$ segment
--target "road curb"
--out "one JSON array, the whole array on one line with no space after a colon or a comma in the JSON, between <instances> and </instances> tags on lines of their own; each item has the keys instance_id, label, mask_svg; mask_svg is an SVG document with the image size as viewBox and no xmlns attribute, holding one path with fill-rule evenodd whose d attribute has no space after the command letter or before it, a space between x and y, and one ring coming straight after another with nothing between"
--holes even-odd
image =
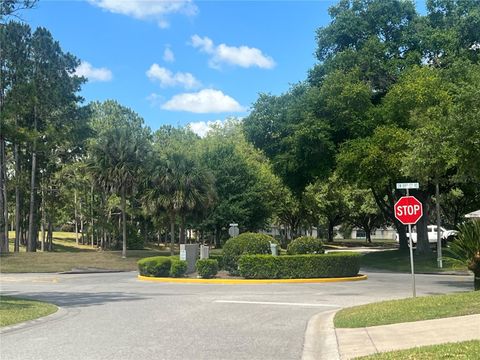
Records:
<instances>
[{"instance_id":1,"label":"road curb","mask_svg":"<svg viewBox=\"0 0 480 360\"><path fill-rule=\"evenodd\" d=\"M0 328L0 334L4 335L4 334L12 332L26 328L28 328L52 321L58 320L64 317L68 314L68 311L62 307L58 306L59 305L53 304L57 307L57 311L49 315L19 323L3 327Z\"/></svg>"},{"instance_id":2,"label":"road curb","mask_svg":"<svg viewBox=\"0 0 480 360\"><path fill-rule=\"evenodd\" d=\"M323 312L314 316L309 320L306 331L302 355L302 360L339 360L340 358L337 339L333 322L333 318L338 310L331 310L333 311Z\"/></svg>"},{"instance_id":3,"label":"road curb","mask_svg":"<svg viewBox=\"0 0 480 360\"><path fill-rule=\"evenodd\" d=\"M205 284L259 284L282 283L323 283L336 282L359 281L368 279L367 275L358 275L354 277L334 278L322 278L300 279L205 279L183 278L150 277L138 275L138 279L144 281L168 283L188 283L192 284L196 283Z\"/></svg>"}]
</instances>

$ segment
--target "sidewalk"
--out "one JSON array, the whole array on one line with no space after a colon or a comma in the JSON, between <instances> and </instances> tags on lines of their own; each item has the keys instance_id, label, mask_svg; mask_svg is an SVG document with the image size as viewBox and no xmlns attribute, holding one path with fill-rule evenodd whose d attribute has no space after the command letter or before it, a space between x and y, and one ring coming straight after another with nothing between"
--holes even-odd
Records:
<instances>
[{"instance_id":1,"label":"sidewalk","mask_svg":"<svg viewBox=\"0 0 480 360\"><path fill-rule=\"evenodd\" d=\"M335 358L344 360L376 353L451 342L456 342L480 339L480 314L431 320L395 324L362 328L348 329L333 328L333 313L322 313L312 319L309 328L315 328L324 332L330 328L330 337L336 336L336 343L332 341L326 342L318 338L325 335L317 332L317 353L314 358L319 359L331 359ZM304 348L304 360L311 358L306 348ZM313 349L311 344L309 349Z\"/></svg>"}]
</instances>

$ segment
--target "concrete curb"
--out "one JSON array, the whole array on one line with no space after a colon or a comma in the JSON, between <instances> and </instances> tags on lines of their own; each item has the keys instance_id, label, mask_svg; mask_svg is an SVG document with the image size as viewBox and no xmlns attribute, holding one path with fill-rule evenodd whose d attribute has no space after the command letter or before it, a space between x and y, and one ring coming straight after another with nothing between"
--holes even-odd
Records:
<instances>
[{"instance_id":1,"label":"concrete curb","mask_svg":"<svg viewBox=\"0 0 480 360\"><path fill-rule=\"evenodd\" d=\"M68 312L67 310L57 305L56 305L58 309L55 313L35 319L3 327L0 328L0 334L3 335L8 333L43 324L48 322L55 321L67 316Z\"/></svg>"},{"instance_id":2,"label":"concrete curb","mask_svg":"<svg viewBox=\"0 0 480 360\"><path fill-rule=\"evenodd\" d=\"M336 334L333 323L333 319L337 310L332 310L334 311L323 312L314 316L309 320L305 334L305 337L302 356L302 360L339 360L340 358Z\"/></svg>"},{"instance_id":3,"label":"concrete curb","mask_svg":"<svg viewBox=\"0 0 480 360\"><path fill-rule=\"evenodd\" d=\"M368 275L358 275L354 277L340 278L322 278L300 279L257 279L259 280L251 279L205 279L183 278L171 278L149 277L138 275L138 280L146 281L168 283L188 283L195 284L193 283L210 284L258 284L281 283L321 283L336 282L355 281L366 280Z\"/></svg>"}]
</instances>

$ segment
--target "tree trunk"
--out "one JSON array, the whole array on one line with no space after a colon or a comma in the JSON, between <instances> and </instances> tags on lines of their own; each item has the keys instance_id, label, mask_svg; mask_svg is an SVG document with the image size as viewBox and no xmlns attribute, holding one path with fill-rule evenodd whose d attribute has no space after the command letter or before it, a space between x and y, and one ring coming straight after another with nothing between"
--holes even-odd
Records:
<instances>
[{"instance_id":1,"label":"tree trunk","mask_svg":"<svg viewBox=\"0 0 480 360\"><path fill-rule=\"evenodd\" d=\"M47 242L47 250L51 252L52 250L53 252L53 225L51 221L51 219L48 220L48 225Z\"/></svg>"},{"instance_id":2,"label":"tree trunk","mask_svg":"<svg viewBox=\"0 0 480 360\"><path fill-rule=\"evenodd\" d=\"M126 201L125 188L126 187L122 186L121 193L121 197L122 227L122 258L126 258L127 242L126 220Z\"/></svg>"},{"instance_id":3,"label":"tree trunk","mask_svg":"<svg viewBox=\"0 0 480 360\"><path fill-rule=\"evenodd\" d=\"M170 254L172 255L174 254L174 250L175 232L175 217L173 216L171 216L170 223Z\"/></svg>"},{"instance_id":4,"label":"tree trunk","mask_svg":"<svg viewBox=\"0 0 480 360\"><path fill-rule=\"evenodd\" d=\"M181 242L181 243L186 244L186 230L185 228L186 224L186 220L184 216L181 216L180 238Z\"/></svg>"},{"instance_id":5,"label":"tree trunk","mask_svg":"<svg viewBox=\"0 0 480 360\"><path fill-rule=\"evenodd\" d=\"M416 255L422 256L425 255L430 255L432 252L429 241L428 236L428 231L427 227L428 223L428 217L426 207L426 195L422 190L417 193L418 200L422 202L423 210L424 208L423 215L419 220L416 225L417 237L416 251Z\"/></svg>"},{"instance_id":6,"label":"tree trunk","mask_svg":"<svg viewBox=\"0 0 480 360\"><path fill-rule=\"evenodd\" d=\"M75 188L74 193L74 216L75 230L75 234L76 244L78 247L79 243L78 224L78 220L77 203L77 191Z\"/></svg>"},{"instance_id":7,"label":"tree trunk","mask_svg":"<svg viewBox=\"0 0 480 360\"><path fill-rule=\"evenodd\" d=\"M8 226L8 202L7 183L6 160L6 148L5 141L3 138L0 142L0 146L2 147L1 155L2 153L2 165L0 170L3 174L3 196L4 200L3 209L4 225L5 223L4 232L5 236L4 243L4 248L5 252L9 252Z\"/></svg>"},{"instance_id":8,"label":"tree trunk","mask_svg":"<svg viewBox=\"0 0 480 360\"><path fill-rule=\"evenodd\" d=\"M43 189L41 191L42 200L41 198L41 207L40 212L41 210L41 251L43 252L45 251L45 247L46 227L46 220L45 201L45 197Z\"/></svg>"},{"instance_id":9,"label":"tree trunk","mask_svg":"<svg viewBox=\"0 0 480 360\"><path fill-rule=\"evenodd\" d=\"M333 242L334 234L334 225L333 221L328 220L328 230L327 241L329 242Z\"/></svg>"},{"instance_id":10,"label":"tree trunk","mask_svg":"<svg viewBox=\"0 0 480 360\"><path fill-rule=\"evenodd\" d=\"M37 142L37 127L36 104L34 107L34 139L32 149L31 179L30 186L30 195L29 218L28 230L27 247L27 251L32 252L36 251L36 246L35 219L35 214L36 176L36 168L37 156L36 152Z\"/></svg>"},{"instance_id":11,"label":"tree trunk","mask_svg":"<svg viewBox=\"0 0 480 360\"><path fill-rule=\"evenodd\" d=\"M480 291L480 271L478 271L474 273L474 290L476 291Z\"/></svg>"},{"instance_id":12,"label":"tree trunk","mask_svg":"<svg viewBox=\"0 0 480 360\"><path fill-rule=\"evenodd\" d=\"M90 221L91 231L91 243L92 249L94 246L94 221L93 202L94 198L93 191L93 184L91 185L90 194L91 199L90 204L90 217L91 223Z\"/></svg>"},{"instance_id":13,"label":"tree trunk","mask_svg":"<svg viewBox=\"0 0 480 360\"><path fill-rule=\"evenodd\" d=\"M6 199L4 198L4 194L3 189L6 185L5 180L3 176L4 175L3 170L3 146L4 140L0 133L0 253L4 253L8 251L8 230L6 233L5 229L8 229L8 224L5 222L4 211L6 207ZM5 235L7 233L7 238Z\"/></svg>"},{"instance_id":14,"label":"tree trunk","mask_svg":"<svg viewBox=\"0 0 480 360\"><path fill-rule=\"evenodd\" d=\"M20 165L18 144L15 141L14 148L15 172L15 235L14 248L14 252L19 252L20 243L20 239L22 232L20 206L21 208L21 201L20 184L19 186L21 170ZM17 119L16 122L17 125Z\"/></svg>"},{"instance_id":15,"label":"tree trunk","mask_svg":"<svg viewBox=\"0 0 480 360\"><path fill-rule=\"evenodd\" d=\"M365 225L364 230L366 234L366 242L368 243L372 243L371 237L371 233L372 229L368 226L366 226Z\"/></svg>"}]
</instances>

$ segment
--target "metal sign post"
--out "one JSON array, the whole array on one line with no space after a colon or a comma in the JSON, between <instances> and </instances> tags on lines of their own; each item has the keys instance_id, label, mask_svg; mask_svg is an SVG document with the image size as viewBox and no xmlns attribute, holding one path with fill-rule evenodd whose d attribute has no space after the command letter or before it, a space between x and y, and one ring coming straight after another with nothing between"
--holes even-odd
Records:
<instances>
[{"instance_id":1,"label":"metal sign post","mask_svg":"<svg viewBox=\"0 0 480 360\"><path fill-rule=\"evenodd\" d=\"M406 205L403 205L407 203L403 197L395 204L394 209L395 217L403 224L408 224L409 239L410 257L411 270L412 280L412 289L413 297L416 298L416 286L414 268L413 251L413 247L412 232L411 225L416 223L420 219L423 214L422 204L415 197L410 197L409 193L409 189L419 189L419 183L397 183L396 186L397 189L406 189L406 194L407 198L412 198L417 202L412 205L410 203Z\"/></svg>"},{"instance_id":2,"label":"metal sign post","mask_svg":"<svg viewBox=\"0 0 480 360\"><path fill-rule=\"evenodd\" d=\"M416 285L414 269L413 250L413 246L411 224L408 224L409 236L409 247L411 268L412 282L412 292L414 299L416 296ZM406 191L406 195L409 196L409 190L407 187ZM418 242L418 237L417 240Z\"/></svg>"}]
</instances>

